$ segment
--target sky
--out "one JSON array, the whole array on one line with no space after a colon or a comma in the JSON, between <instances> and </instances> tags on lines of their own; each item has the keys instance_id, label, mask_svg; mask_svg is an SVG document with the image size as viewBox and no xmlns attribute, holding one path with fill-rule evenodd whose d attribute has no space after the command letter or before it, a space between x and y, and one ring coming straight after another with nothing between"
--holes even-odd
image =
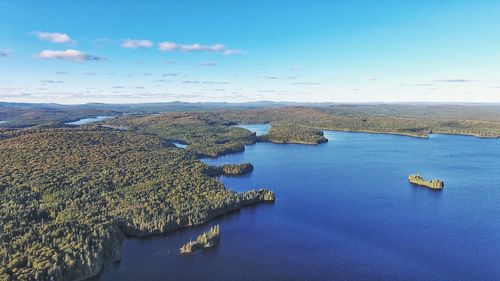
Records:
<instances>
[{"instance_id":1,"label":"sky","mask_svg":"<svg viewBox=\"0 0 500 281\"><path fill-rule=\"evenodd\" d=\"M75 104L91 102L122 103L184 101L189 102L237 102L260 101L339 102L500 102L500 1L462 1L458 0L422 1L300 1L296 0L156 1L48 1L0 0L0 101L17 102L53 102L65 104Z\"/></svg>"}]
</instances>

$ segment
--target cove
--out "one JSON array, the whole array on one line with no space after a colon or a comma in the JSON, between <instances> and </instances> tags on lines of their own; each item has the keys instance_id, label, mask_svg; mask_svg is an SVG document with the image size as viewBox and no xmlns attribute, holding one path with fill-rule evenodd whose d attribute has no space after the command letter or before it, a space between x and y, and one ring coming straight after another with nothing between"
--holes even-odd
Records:
<instances>
[{"instance_id":1,"label":"cove","mask_svg":"<svg viewBox=\"0 0 500 281\"><path fill-rule=\"evenodd\" d=\"M450 135L433 135L428 139L390 135L325 131L330 142L318 145L304 145L260 143L246 146L246 151L203 161L212 164L251 162L255 167L252 173L239 177L220 177L227 188L239 191L266 186L276 192L276 202L243 209L196 227L181 230L165 235L146 238L126 238L122 245L122 261L105 266L101 274L90 280L328 280L500 280L500 150L500 140ZM178 250L180 246L215 224L220 224L221 241L217 246L191 255L181 255ZM439 192L411 185L407 180L408 174L418 172L429 178L441 178L445 183L445 188Z\"/></svg>"}]
</instances>

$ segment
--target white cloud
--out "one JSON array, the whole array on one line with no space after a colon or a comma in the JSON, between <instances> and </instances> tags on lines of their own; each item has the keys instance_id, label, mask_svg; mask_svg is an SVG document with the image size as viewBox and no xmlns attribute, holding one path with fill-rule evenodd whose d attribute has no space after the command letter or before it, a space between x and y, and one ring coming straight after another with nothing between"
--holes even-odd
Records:
<instances>
[{"instance_id":1,"label":"white cloud","mask_svg":"<svg viewBox=\"0 0 500 281\"><path fill-rule=\"evenodd\" d=\"M314 82L297 82L293 83L290 84L294 85L320 85L320 83Z\"/></svg>"},{"instance_id":2,"label":"white cloud","mask_svg":"<svg viewBox=\"0 0 500 281\"><path fill-rule=\"evenodd\" d=\"M45 50L39 53L35 56L36 58L45 59L58 59L77 62L92 61L96 61L105 60L105 58L91 55L75 50L69 49L63 51L51 50Z\"/></svg>"},{"instance_id":3,"label":"white cloud","mask_svg":"<svg viewBox=\"0 0 500 281\"><path fill-rule=\"evenodd\" d=\"M217 62L213 61L205 61L201 62L197 65L204 66L213 66L217 65Z\"/></svg>"},{"instance_id":4,"label":"white cloud","mask_svg":"<svg viewBox=\"0 0 500 281\"><path fill-rule=\"evenodd\" d=\"M141 40L127 39L123 41L121 45L124 48L129 48L133 49L140 48L149 48L153 46L153 42L149 40Z\"/></svg>"},{"instance_id":5,"label":"white cloud","mask_svg":"<svg viewBox=\"0 0 500 281\"><path fill-rule=\"evenodd\" d=\"M474 80L467 79L461 78L457 78L459 79L445 79L437 80L433 80L433 82L437 82L452 83L463 83L474 82Z\"/></svg>"},{"instance_id":6,"label":"white cloud","mask_svg":"<svg viewBox=\"0 0 500 281\"><path fill-rule=\"evenodd\" d=\"M59 80L40 80L40 82L45 83L56 84L60 84L64 83L63 81Z\"/></svg>"},{"instance_id":7,"label":"white cloud","mask_svg":"<svg viewBox=\"0 0 500 281\"><path fill-rule=\"evenodd\" d=\"M227 49L222 52L223 55L233 55L242 54L245 53L241 50L235 49Z\"/></svg>"},{"instance_id":8,"label":"white cloud","mask_svg":"<svg viewBox=\"0 0 500 281\"><path fill-rule=\"evenodd\" d=\"M11 53L12 52L8 49L0 49L0 57L10 57Z\"/></svg>"},{"instance_id":9,"label":"white cloud","mask_svg":"<svg viewBox=\"0 0 500 281\"><path fill-rule=\"evenodd\" d=\"M366 76L362 78L364 79L362 80L373 81L380 80L376 77L370 76Z\"/></svg>"},{"instance_id":10,"label":"white cloud","mask_svg":"<svg viewBox=\"0 0 500 281\"><path fill-rule=\"evenodd\" d=\"M158 44L159 50L168 52L169 51L173 51L177 49L178 47L179 46L175 43L169 42L162 42Z\"/></svg>"},{"instance_id":11,"label":"white cloud","mask_svg":"<svg viewBox=\"0 0 500 281\"><path fill-rule=\"evenodd\" d=\"M225 55L229 55L242 54L243 51L236 49L228 49L225 45L219 44L207 45L197 44L199 43L191 44L180 44L173 42L162 42L158 44L159 50L167 52L175 51L190 52L202 51L209 52L219 53Z\"/></svg>"},{"instance_id":12,"label":"white cloud","mask_svg":"<svg viewBox=\"0 0 500 281\"><path fill-rule=\"evenodd\" d=\"M54 43L75 43L76 41L71 39L67 34L63 33L40 32L35 32L34 35L40 39Z\"/></svg>"}]
</instances>

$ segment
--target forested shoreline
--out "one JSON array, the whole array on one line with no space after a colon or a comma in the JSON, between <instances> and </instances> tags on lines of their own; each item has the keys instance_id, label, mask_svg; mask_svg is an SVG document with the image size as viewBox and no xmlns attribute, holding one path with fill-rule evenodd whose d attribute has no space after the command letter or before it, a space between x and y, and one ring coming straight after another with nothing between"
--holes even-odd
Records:
<instances>
[{"instance_id":1,"label":"forested shoreline","mask_svg":"<svg viewBox=\"0 0 500 281\"><path fill-rule=\"evenodd\" d=\"M0 213L2 218L0 240L0 280L80 280L97 274L104 264L120 258L120 244L124 234L140 236L164 233L178 228L201 224L210 219L255 203L274 200L274 194L268 190L255 190L239 193L228 190L216 179L204 175L203 171L208 166L198 160L195 154L175 147L160 137L127 131L120 131L94 126L83 126L79 128L43 128L6 131L0 143L0 158L3 162L0 171Z\"/></svg>"},{"instance_id":2,"label":"forested shoreline","mask_svg":"<svg viewBox=\"0 0 500 281\"><path fill-rule=\"evenodd\" d=\"M216 157L226 154L244 151L246 145L258 142L317 144L327 141L321 130L335 130L395 134L426 138L429 133L458 134L485 137L500 137L500 114L486 108L482 114L468 109L444 112L412 107L408 110L404 107L336 106L227 109L215 108L209 111L176 112L135 112L131 109L127 112L102 106L95 108L82 107L72 113L61 106L50 109L0 108L0 117L8 122L0 124L0 216L0 280L79 280L97 274L105 263L120 258L120 246L124 235L144 236L165 233L178 228L196 225L251 204L275 200L274 192L266 189L252 190L240 193L228 190L213 175L237 175L251 172L253 166L249 163L211 167L198 160L203 157ZM90 116L108 114L116 117L96 124L73 127L63 123ZM233 125L251 123L272 123L269 133L261 136ZM187 149L176 148L172 142L187 144Z\"/></svg>"}]
</instances>

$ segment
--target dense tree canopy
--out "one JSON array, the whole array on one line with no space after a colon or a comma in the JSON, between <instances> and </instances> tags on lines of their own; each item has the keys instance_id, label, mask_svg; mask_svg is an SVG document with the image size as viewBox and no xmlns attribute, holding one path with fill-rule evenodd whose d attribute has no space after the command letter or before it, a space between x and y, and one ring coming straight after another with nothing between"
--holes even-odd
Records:
<instances>
[{"instance_id":1,"label":"dense tree canopy","mask_svg":"<svg viewBox=\"0 0 500 281\"><path fill-rule=\"evenodd\" d=\"M217 180L201 172L207 167L188 151L175 147L161 138L137 133L89 126L82 128L67 128L33 129L8 132L0 142L0 157L2 164L0 171L0 280L71 280L95 274L105 262L119 257L119 246L123 234L144 235L165 232L179 227L199 224L210 218L255 202L264 201L268 196L268 192L256 191L238 193L228 190Z\"/></svg>"},{"instance_id":2,"label":"dense tree canopy","mask_svg":"<svg viewBox=\"0 0 500 281\"><path fill-rule=\"evenodd\" d=\"M482 107L482 112L459 106L411 106L335 105L312 108L301 107L263 108L247 110L215 110L204 112L173 112L158 114L137 115L133 107L115 107L114 112L105 106L90 105L71 110L58 106L42 109L0 108L0 120L10 121L0 125L0 185L0 280L73 280L97 274L103 264L120 257L120 243L124 234L143 235L162 233L181 227L194 225L248 204L274 200L274 193L268 190L254 190L238 193L226 189L213 175L217 173L238 174L250 171L252 166L248 163L211 168L199 161L198 157L212 157L244 150L244 145L262 141L314 144L326 141L320 130L342 130L386 133L425 137L431 132L463 134L485 137L500 137L500 115L496 107ZM118 116L101 124L73 127L65 126L64 122L106 113ZM248 130L232 126L239 123L267 123L273 124L268 134L258 137ZM175 141L187 144L187 149L177 148L171 144ZM134 114L121 116L123 108Z\"/></svg>"}]
</instances>

